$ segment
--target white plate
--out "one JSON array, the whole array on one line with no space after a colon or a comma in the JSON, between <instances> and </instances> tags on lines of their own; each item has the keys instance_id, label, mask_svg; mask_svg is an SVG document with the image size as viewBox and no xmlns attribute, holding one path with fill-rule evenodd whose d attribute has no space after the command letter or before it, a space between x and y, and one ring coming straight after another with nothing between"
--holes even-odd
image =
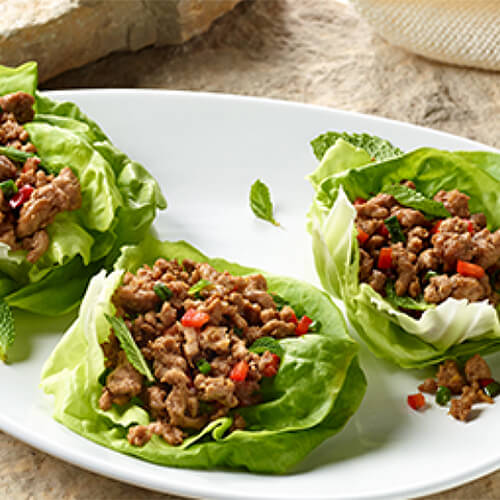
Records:
<instances>
[{"instance_id":1,"label":"white plate","mask_svg":"<svg viewBox=\"0 0 500 500\"><path fill-rule=\"evenodd\" d=\"M458 137L374 117L284 102L229 96L157 91L79 91L50 93L53 98L75 101L104 128L117 146L142 163L158 178L170 205L158 218L154 225L162 238L187 240L212 256L217 256L318 283L313 266L310 239L305 230L305 215L313 192L303 177L317 165L308 142L326 130L366 131L389 139L406 151L423 145L452 149L492 149ZM408 409L406 395L415 392L423 373L404 372L379 361L362 347L361 361L369 382L367 393L360 409L341 433L321 445L289 475L277 477L235 472L185 470L158 466L116 453L77 436L51 419L50 407L37 390L40 368L73 316L45 322L34 316L23 315L18 321L19 337L12 355L18 362L0 366L0 429L46 452L87 469L123 481L164 492L216 498L348 499L371 499L418 496L455 486L497 469L500 463L500 404L485 408L478 419L466 424L455 421L435 406L421 414ZM252 181L261 178L270 186L283 230L256 219L248 207L248 193ZM495 376L500 379L499 356L492 358Z\"/></svg>"}]
</instances>

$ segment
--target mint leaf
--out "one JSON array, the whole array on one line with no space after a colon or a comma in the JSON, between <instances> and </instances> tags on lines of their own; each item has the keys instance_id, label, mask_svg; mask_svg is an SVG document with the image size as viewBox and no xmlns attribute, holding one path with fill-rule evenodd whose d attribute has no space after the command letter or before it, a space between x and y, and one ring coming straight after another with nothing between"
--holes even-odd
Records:
<instances>
[{"instance_id":1,"label":"mint leaf","mask_svg":"<svg viewBox=\"0 0 500 500\"><path fill-rule=\"evenodd\" d=\"M388 280L385 287L386 295L386 300L396 307L400 307L404 309L411 310L415 310L424 311L434 307L433 305L426 302L420 297L418 301L408 296L398 296L395 291L393 282L390 280Z\"/></svg>"},{"instance_id":2,"label":"mint leaf","mask_svg":"<svg viewBox=\"0 0 500 500\"><path fill-rule=\"evenodd\" d=\"M436 201L426 197L419 192L404 185L398 184L393 184L383 188L382 192L392 195L398 202L404 205L420 211L427 215L434 217L450 217L451 215L441 202Z\"/></svg>"},{"instance_id":3,"label":"mint leaf","mask_svg":"<svg viewBox=\"0 0 500 500\"><path fill-rule=\"evenodd\" d=\"M384 220L384 224L389 232L391 239L392 243L401 242L405 242L406 238L404 234L400 224L396 216L391 216Z\"/></svg>"},{"instance_id":4,"label":"mint leaf","mask_svg":"<svg viewBox=\"0 0 500 500\"><path fill-rule=\"evenodd\" d=\"M154 285L153 290L158 297L163 301L166 301L172 297L173 293L168 286L163 283L159 282L158 282Z\"/></svg>"},{"instance_id":5,"label":"mint leaf","mask_svg":"<svg viewBox=\"0 0 500 500\"><path fill-rule=\"evenodd\" d=\"M381 138L364 133L360 134L354 133L350 134L345 132L340 133L331 131L320 135L310 142L316 157L321 160L328 149L335 144L338 139L341 138L356 147L364 149L367 153L378 161L390 159L402 155L403 151L399 148L394 146L388 141Z\"/></svg>"},{"instance_id":6,"label":"mint leaf","mask_svg":"<svg viewBox=\"0 0 500 500\"><path fill-rule=\"evenodd\" d=\"M269 188L261 181L257 179L251 187L249 199L251 209L256 216L277 226L281 225L274 219L273 212L273 208Z\"/></svg>"},{"instance_id":7,"label":"mint leaf","mask_svg":"<svg viewBox=\"0 0 500 500\"><path fill-rule=\"evenodd\" d=\"M194 285L188 290L188 294L191 295L195 296L197 298L201 298L200 292L207 287L211 286L212 284L209 280L201 279Z\"/></svg>"},{"instance_id":8,"label":"mint leaf","mask_svg":"<svg viewBox=\"0 0 500 500\"><path fill-rule=\"evenodd\" d=\"M260 354L264 353L264 352L268 351L282 357L284 353L284 350L277 340L272 337L261 337L254 342L249 348L248 350L255 353Z\"/></svg>"},{"instance_id":9,"label":"mint leaf","mask_svg":"<svg viewBox=\"0 0 500 500\"><path fill-rule=\"evenodd\" d=\"M5 361L7 360L7 351L9 347L13 344L15 337L15 328L14 321L11 309L5 301L0 300L0 360Z\"/></svg>"},{"instance_id":10,"label":"mint leaf","mask_svg":"<svg viewBox=\"0 0 500 500\"><path fill-rule=\"evenodd\" d=\"M105 314L106 319L110 324L126 355L128 360L136 370L147 378L151 383L155 380L142 354L134 340L123 319L121 318L113 317Z\"/></svg>"}]
</instances>

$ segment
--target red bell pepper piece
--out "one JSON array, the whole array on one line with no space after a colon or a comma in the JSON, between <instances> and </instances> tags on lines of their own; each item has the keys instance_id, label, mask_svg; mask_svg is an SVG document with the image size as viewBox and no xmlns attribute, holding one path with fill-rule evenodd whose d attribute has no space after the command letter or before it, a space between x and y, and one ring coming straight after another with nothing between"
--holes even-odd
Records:
<instances>
[{"instance_id":1,"label":"red bell pepper piece","mask_svg":"<svg viewBox=\"0 0 500 500\"><path fill-rule=\"evenodd\" d=\"M381 248L379 255L378 262L378 268L381 269L389 269L392 265L392 248L388 247L383 247L385 248Z\"/></svg>"},{"instance_id":2,"label":"red bell pepper piece","mask_svg":"<svg viewBox=\"0 0 500 500\"><path fill-rule=\"evenodd\" d=\"M456 267L457 272L463 276L469 277L473 277L478 279L482 278L485 274L485 270L480 266L476 264L471 263L459 260L457 262L457 269Z\"/></svg>"},{"instance_id":3,"label":"red bell pepper piece","mask_svg":"<svg viewBox=\"0 0 500 500\"><path fill-rule=\"evenodd\" d=\"M200 311L191 308L187 310L181 319L181 324L186 327L191 327L200 328L209 321L210 317L207 313Z\"/></svg>"},{"instance_id":4,"label":"red bell pepper piece","mask_svg":"<svg viewBox=\"0 0 500 500\"><path fill-rule=\"evenodd\" d=\"M468 231L471 235L474 234L475 230L474 232L474 226L473 222L469 220L468 223Z\"/></svg>"},{"instance_id":5,"label":"red bell pepper piece","mask_svg":"<svg viewBox=\"0 0 500 500\"><path fill-rule=\"evenodd\" d=\"M484 379L479 379L479 384L482 389L491 383L495 382L493 378L482 378Z\"/></svg>"},{"instance_id":6,"label":"red bell pepper piece","mask_svg":"<svg viewBox=\"0 0 500 500\"><path fill-rule=\"evenodd\" d=\"M439 232L440 226L442 224L443 220L438 220L434 225L431 230L431 234L437 234L435 233Z\"/></svg>"},{"instance_id":7,"label":"red bell pepper piece","mask_svg":"<svg viewBox=\"0 0 500 500\"><path fill-rule=\"evenodd\" d=\"M295 330L295 334L299 336L302 335L306 334L308 330L310 325L314 322L313 321L312 319L305 315L304 315L299 322Z\"/></svg>"},{"instance_id":8,"label":"red bell pepper piece","mask_svg":"<svg viewBox=\"0 0 500 500\"><path fill-rule=\"evenodd\" d=\"M385 224L383 223L382 223L377 230L378 233L384 237L388 237L389 236L389 232Z\"/></svg>"},{"instance_id":9,"label":"red bell pepper piece","mask_svg":"<svg viewBox=\"0 0 500 500\"><path fill-rule=\"evenodd\" d=\"M357 238L359 243L362 245L369 239L369 234L359 228L357 228L358 232Z\"/></svg>"},{"instance_id":10,"label":"red bell pepper piece","mask_svg":"<svg viewBox=\"0 0 500 500\"><path fill-rule=\"evenodd\" d=\"M35 188L28 184L21 187L15 195L10 198L9 203L10 207L14 210L18 208L24 204L30 197Z\"/></svg>"},{"instance_id":11,"label":"red bell pepper piece","mask_svg":"<svg viewBox=\"0 0 500 500\"><path fill-rule=\"evenodd\" d=\"M424 407L426 403L425 398L422 393L416 393L418 394L408 395L407 400L408 405L413 409L415 410L419 410L423 408Z\"/></svg>"},{"instance_id":12,"label":"red bell pepper piece","mask_svg":"<svg viewBox=\"0 0 500 500\"><path fill-rule=\"evenodd\" d=\"M277 355L271 352L272 360L263 368L262 373L265 377L274 377L277 373L279 368L280 362L280 357Z\"/></svg>"},{"instance_id":13,"label":"red bell pepper piece","mask_svg":"<svg viewBox=\"0 0 500 500\"><path fill-rule=\"evenodd\" d=\"M241 360L233 366L229 376L232 381L236 382L240 382L244 381L248 373L249 367L248 363L244 360Z\"/></svg>"},{"instance_id":14,"label":"red bell pepper piece","mask_svg":"<svg viewBox=\"0 0 500 500\"><path fill-rule=\"evenodd\" d=\"M363 198L359 197L355 199L353 204L356 205L362 204L366 203L367 200Z\"/></svg>"}]
</instances>

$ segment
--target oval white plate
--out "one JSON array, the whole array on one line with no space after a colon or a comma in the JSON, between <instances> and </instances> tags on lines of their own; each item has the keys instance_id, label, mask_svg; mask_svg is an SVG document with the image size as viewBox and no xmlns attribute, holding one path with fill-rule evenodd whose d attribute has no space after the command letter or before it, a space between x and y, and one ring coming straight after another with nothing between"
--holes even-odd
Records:
<instances>
[{"instance_id":1,"label":"oval white plate","mask_svg":"<svg viewBox=\"0 0 500 500\"><path fill-rule=\"evenodd\" d=\"M75 101L101 125L118 147L143 164L158 178L170 205L154 223L161 238L185 239L209 254L318 283L313 266L310 239L305 230L305 216L313 192L303 177L317 165L308 142L326 129L366 132L388 138L406 151L421 146L455 149L492 149L458 137L379 118L292 103L230 96L158 91L79 91L49 93L55 99ZM42 321L36 316L23 315L18 318L19 337L11 355L17 362L0 366L0 429L46 452L94 472L159 491L185 495L217 498L330 499L374 499L417 496L449 488L497 469L500 463L500 404L482 409L480 417L466 424L455 421L434 405L422 414L407 408L406 395L415 392L423 373L403 372L374 358L362 347L361 361L369 382L367 394L359 410L341 433L321 445L289 475L277 477L225 471L198 471L161 467L113 452L75 435L50 418L50 404L41 396L37 387L41 366L74 316ZM282 230L255 218L248 207L249 185L259 177L270 186ZM492 357L495 377L500 378L499 356Z\"/></svg>"}]
</instances>

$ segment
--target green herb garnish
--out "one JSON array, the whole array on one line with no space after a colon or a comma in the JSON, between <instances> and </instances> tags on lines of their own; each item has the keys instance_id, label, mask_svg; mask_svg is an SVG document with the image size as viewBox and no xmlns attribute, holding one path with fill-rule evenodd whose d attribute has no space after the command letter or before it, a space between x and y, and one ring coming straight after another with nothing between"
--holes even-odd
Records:
<instances>
[{"instance_id":1,"label":"green herb garnish","mask_svg":"<svg viewBox=\"0 0 500 500\"><path fill-rule=\"evenodd\" d=\"M0 299L0 360L5 361L7 360L7 351L9 347L13 344L15 337L15 329L14 320L11 309L8 304L4 301Z\"/></svg>"},{"instance_id":2,"label":"green herb garnish","mask_svg":"<svg viewBox=\"0 0 500 500\"><path fill-rule=\"evenodd\" d=\"M264 353L264 352L268 351L277 355L281 357L284 353L284 350L277 340L272 337L261 337L254 342L249 348L248 350L255 353L260 354Z\"/></svg>"},{"instance_id":3,"label":"green herb garnish","mask_svg":"<svg viewBox=\"0 0 500 500\"><path fill-rule=\"evenodd\" d=\"M398 184L393 184L387 186L382 189L382 192L392 195L400 204L420 211L429 216L436 217L451 217L451 215L442 203L436 201L428 198L419 192L404 185Z\"/></svg>"},{"instance_id":4,"label":"green herb garnish","mask_svg":"<svg viewBox=\"0 0 500 500\"><path fill-rule=\"evenodd\" d=\"M285 305L289 305L288 300L287 302L284 298L277 294L273 293L271 293L271 295L278 311L282 311L281 310Z\"/></svg>"},{"instance_id":5,"label":"green herb garnish","mask_svg":"<svg viewBox=\"0 0 500 500\"><path fill-rule=\"evenodd\" d=\"M206 288L212 286L212 284L209 280L201 279L194 285L188 290L188 294L193 296L199 299L203 299L200 292Z\"/></svg>"},{"instance_id":6,"label":"green herb garnish","mask_svg":"<svg viewBox=\"0 0 500 500\"><path fill-rule=\"evenodd\" d=\"M384 223L390 235L391 241L395 243L398 242L406 242L406 237L396 216L393 215L384 220Z\"/></svg>"},{"instance_id":7,"label":"green herb garnish","mask_svg":"<svg viewBox=\"0 0 500 500\"><path fill-rule=\"evenodd\" d=\"M257 217L269 222L277 226L281 225L274 219L273 212L273 205L271 199L269 188L261 181L257 179L251 187L249 199L251 208L253 212Z\"/></svg>"},{"instance_id":8,"label":"green herb garnish","mask_svg":"<svg viewBox=\"0 0 500 500\"><path fill-rule=\"evenodd\" d=\"M430 278L435 277L433 276L438 276L438 273L435 271L429 270L425 275L423 279L424 282L426 282L430 280Z\"/></svg>"},{"instance_id":9,"label":"green herb garnish","mask_svg":"<svg viewBox=\"0 0 500 500\"><path fill-rule=\"evenodd\" d=\"M159 282L158 282L154 285L153 289L156 294L162 301L166 301L170 299L172 297L173 293L168 286L163 283Z\"/></svg>"},{"instance_id":10,"label":"green herb garnish","mask_svg":"<svg viewBox=\"0 0 500 500\"><path fill-rule=\"evenodd\" d=\"M309 333L318 333L322 326L321 322L319 320L315 320L309 325L308 332Z\"/></svg>"},{"instance_id":11,"label":"green herb garnish","mask_svg":"<svg viewBox=\"0 0 500 500\"><path fill-rule=\"evenodd\" d=\"M315 138L311 143L315 155L320 161L328 149L335 144L338 139L340 138L354 146L363 149L372 157L378 161L386 160L392 158L402 155L403 151L397 147L393 146L389 141L365 133L359 134L353 133L353 134L334 132L327 132Z\"/></svg>"},{"instance_id":12,"label":"green herb garnish","mask_svg":"<svg viewBox=\"0 0 500 500\"><path fill-rule=\"evenodd\" d=\"M436 393L435 399L437 404L441 405L439 406L444 406L450 401L451 397L451 392L449 388L445 386L439 386L439 387Z\"/></svg>"},{"instance_id":13,"label":"green herb garnish","mask_svg":"<svg viewBox=\"0 0 500 500\"><path fill-rule=\"evenodd\" d=\"M151 383L155 380L140 350L134 340L123 319L115 317L105 314L106 319L110 324L128 360L136 370L147 378Z\"/></svg>"},{"instance_id":14,"label":"green herb garnish","mask_svg":"<svg viewBox=\"0 0 500 500\"><path fill-rule=\"evenodd\" d=\"M9 198L13 195L18 192L18 189L16 185L12 179L8 179L8 180L1 182L0 183L0 188L3 192L4 195Z\"/></svg>"},{"instance_id":15,"label":"green herb garnish","mask_svg":"<svg viewBox=\"0 0 500 500\"><path fill-rule=\"evenodd\" d=\"M196 366L201 373L204 374L208 374L211 370L211 365L206 359L202 358L197 361L196 362Z\"/></svg>"},{"instance_id":16,"label":"green herb garnish","mask_svg":"<svg viewBox=\"0 0 500 500\"><path fill-rule=\"evenodd\" d=\"M425 302L421 296L418 301L408 296L398 296L395 291L393 282L390 280L388 280L385 287L386 296L386 300L396 307L400 307L404 309L411 310L417 310L424 311L435 306L426 302Z\"/></svg>"}]
</instances>

